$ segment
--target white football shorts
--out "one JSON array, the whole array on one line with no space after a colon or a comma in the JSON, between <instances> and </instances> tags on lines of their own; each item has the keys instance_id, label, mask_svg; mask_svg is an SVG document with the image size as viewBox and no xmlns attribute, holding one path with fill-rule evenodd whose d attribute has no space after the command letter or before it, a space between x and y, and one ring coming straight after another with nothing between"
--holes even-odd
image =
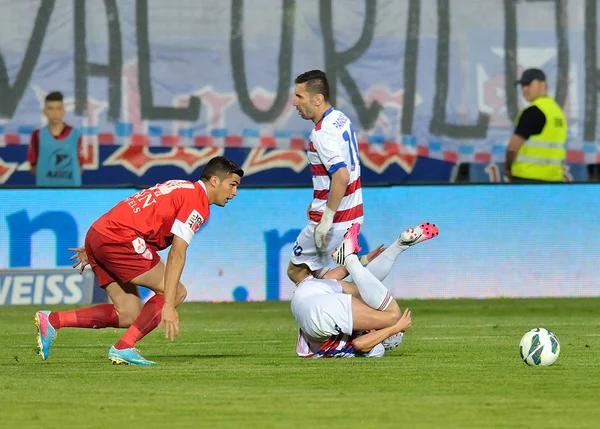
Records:
<instances>
[{"instance_id":1,"label":"white football shorts","mask_svg":"<svg viewBox=\"0 0 600 429\"><path fill-rule=\"evenodd\" d=\"M306 264L313 272L325 268L333 268L337 266L330 255L342 242L347 229L330 230L327 236L326 246L319 251L317 250L314 239L315 224L308 224L299 234L293 247L293 253L291 258L291 262L296 265Z\"/></svg>"}]
</instances>

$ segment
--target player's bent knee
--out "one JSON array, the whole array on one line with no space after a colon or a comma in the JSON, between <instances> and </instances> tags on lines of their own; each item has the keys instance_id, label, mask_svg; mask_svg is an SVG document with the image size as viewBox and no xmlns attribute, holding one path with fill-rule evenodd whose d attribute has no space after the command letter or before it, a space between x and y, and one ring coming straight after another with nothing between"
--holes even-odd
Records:
<instances>
[{"instance_id":1,"label":"player's bent knee","mask_svg":"<svg viewBox=\"0 0 600 429\"><path fill-rule=\"evenodd\" d=\"M135 320L138 316L141 310L141 302L140 305L131 305L121 308L115 308L119 318L119 327L126 328L132 325Z\"/></svg>"},{"instance_id":2,"label":"player's bent knee","mask_svg":"<svg viewBox=\"0 0 600 429\"><path fill-rule=\"evenodd\" d=\"M391 313L391 322L390 326L394 325L399 321L401 317L401 313L398 311L399 312L395 312Z\"/></svg>"},{"instance_id":3,"label":"player's bent knee","mask_svg":"<svg viewBox=\"0 0 600 429\"><path fill-rule=\"evenodd\" d=\"M388 307L385 312L381 312L382 317L387 328L394 325L400 320L401 315L399 307L395 301L392 301Z\"/></svg>"},{"instance_id":4,"label":"player's bent knee","mask_svg":"<svg viewBox=\"0 0 600 429\"><path fill-rule=\"evenodd\" d=\"M398 321L400 317L401 316L398 316L392 312L380 312L377 318L379 322L376 324L380 325L374 329L379 329L394 326Z\"/></svg>"},{"instance_id":5,"label":"player's bent knee","mask_svg":"<svg viewBox=\"0 0 600 429\"><path fill-rule=\"evenodd\" d=\"M177 306L184 302L187 296L187 290L184 285L180 283L177 291L176 302L177 302Z\"/></svg>"},{"instance_id":6,"label":"player's bent knee","mask_svg":"<svg viewBox=\"0 0 600 429\"><path fill-rule=\"evenodd\" d=\"M401 310L399 306L395 300L392 300L386 310L390 315L392 315L395 320L394 323L398 321L400 319L401 315Z\"/></svg>"}]
</instances>

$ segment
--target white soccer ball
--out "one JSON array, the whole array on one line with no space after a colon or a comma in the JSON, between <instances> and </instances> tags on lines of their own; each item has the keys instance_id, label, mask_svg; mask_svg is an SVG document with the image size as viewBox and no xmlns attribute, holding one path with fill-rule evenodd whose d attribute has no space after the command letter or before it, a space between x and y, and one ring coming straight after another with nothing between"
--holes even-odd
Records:
<instances>
[{"instance_id":1,"label":"white soccer ball","mask_svg":"<svg viewBox=\"0 0 600 429\"><path fill-rule=\"evenodd\" d=\"M520 354L522 359L527 365L534 366L549 366L555 363L559 356L560 352L560 344L558 339L554 333L544 328L536 328L525 333L520 342Z\"/></svg>"}]
</instances>

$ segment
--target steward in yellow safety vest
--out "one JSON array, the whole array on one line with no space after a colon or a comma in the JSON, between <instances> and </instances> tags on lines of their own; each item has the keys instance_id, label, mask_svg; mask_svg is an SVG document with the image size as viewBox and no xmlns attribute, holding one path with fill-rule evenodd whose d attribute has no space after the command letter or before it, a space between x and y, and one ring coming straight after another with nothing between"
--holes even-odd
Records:
<instances>
[{"instance_id":1,"label":"steward in yellow safety vest","mask_svg":"<svg viewBox=\"0 0 600 429\"><path fill-rule=\"evenodd\" d=\"M504 166L504 173L511 182L517 183L540 182L563 182L563 165L566 154L567 124L563 111L556 101L547 95L546 75L540 69L529 69L524 71L520 80L515 84L521 84L523 96L532 104L517 115L517 122L514 133L508 145L506 155L506 162Z\"/></svg>"}]
</instances>

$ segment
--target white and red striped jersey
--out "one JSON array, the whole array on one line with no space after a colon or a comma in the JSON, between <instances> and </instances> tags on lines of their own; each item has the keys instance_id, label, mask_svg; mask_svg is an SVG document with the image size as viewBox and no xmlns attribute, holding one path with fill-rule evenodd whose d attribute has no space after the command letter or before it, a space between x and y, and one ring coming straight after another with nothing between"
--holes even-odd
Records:
<instances>
[{"instance_id":1,"label":"white and red striped jersey","mask_svg":"<svg viewBox=\"0 0 600 429\"><path fill-rule=\"evenodd\" d=\"M346 192L334 216L332 229L347 229L354 223L363 223L363 205L361 179L361 173L356 134L349 118L343 113L332 108L326 111L322 118L315 126L310 135L308 154L313 183L314 197L309 215L311 222L316 224L320 221L328 199L332 174L340 168L346 168L351 176Z\"/></svg>"},{"instance_id":2,"label":"white and red striped jersey","mask_svg":"<svg viewBox=\"0 0 600 429\"><path fill-rule=\"evenodd\" d=\"M356 351L352 345L352 341L356 336L349 336L343 333L320 342L316 342L313 340L309 340L303 333L300 328L299 331L296 348L298 356L306 358L320 358L343 357L355 357Z\"/></svg>"},{"instance_id":3,"label":"white and red striped jersey","mask_svg":"<svg viewBox=\"0 0 600 429\"><path fill-rule=\"evenodd\" d=\"M359 333L354 333L351 336L341 333L326 340L317 342L306 337L301 329L299 329L296 350L298 356L305 358L341 358L364 357L382 357L386 351L381 343L376 345L372 350L366 353L357 352L352 345L352 341L359 336Z\"/></svg>"}]
</instances>

